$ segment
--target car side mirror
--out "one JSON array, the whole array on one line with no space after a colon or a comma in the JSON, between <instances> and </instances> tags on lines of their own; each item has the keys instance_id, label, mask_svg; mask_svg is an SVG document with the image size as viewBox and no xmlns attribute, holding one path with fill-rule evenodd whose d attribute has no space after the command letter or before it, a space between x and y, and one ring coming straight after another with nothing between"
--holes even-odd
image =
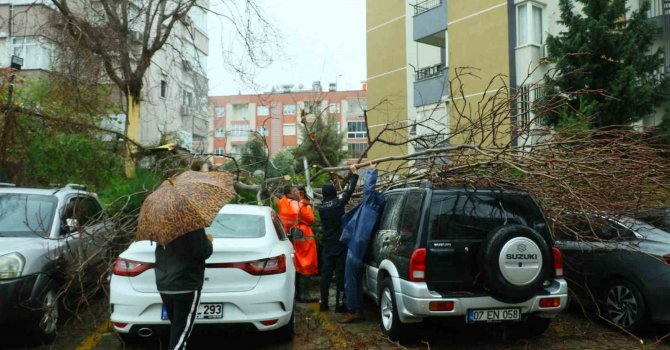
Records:
<instances>
[{"instance_id":1,"label":"car side mirror","mask_svg":"<svg viewBox=\"0 0 670 350\"><path fill-rule=\"evenodd\" d=\"M78 220L73 218L66 218L61 230L61 235L64 235L77 231L77 230L79 226Z\"/></svg>"}]
</instances>

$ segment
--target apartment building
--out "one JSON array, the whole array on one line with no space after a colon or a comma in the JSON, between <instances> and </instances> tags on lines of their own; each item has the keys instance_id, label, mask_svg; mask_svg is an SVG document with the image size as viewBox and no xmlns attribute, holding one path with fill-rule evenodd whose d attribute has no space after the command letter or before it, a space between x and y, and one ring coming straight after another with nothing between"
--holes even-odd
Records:
<instances>
[{"instance_id":1,"label":"apartment building","mask_svg":"<svg viewBox=\"0 0 670 350\"><path fill-rule=\"evenodd\" d=\"M430 121L409 130L407 134L393 134L397 143L426 132L443 134L434 140L433 147L443 145L442 139L453 131L457 120L455 110L476 110L482 97L494 94L501 89L511 91L518 97L513 114L509 115L509 127L529 127L526 133L514 133L516 144L532 144L548 133L533 114L532 103L542 96L542 80L553 66L545 59L548 53L545 42L548 35L560 33L564 28L558 23L560 16L558 1L536 0L482 0L472 1L450 0L367 0L367 45L368 97L370 105L383 104L369 114L370 132L374 135L388 123L406 123L410 125L422 120ZM658 31L656 45L664 50L666 61L664 71L670 69L670 0L652 0L649 16L657 23ZM411 144L400 146L375 145L370 152L370 158L391 154L400 155L415 151L426 146ZM473 75L461 74L456 87L459 91L451 96L449 82L462 67L470 67ZM649 126L660 123L664 109L659 109L656 115L650 116L640 123ZM507 128L497 135L493 134L485 142L500 141L511 134ZM628 0L627 6L632 11L638 9L642 0ZM459 143L459 135L453 135L451 141ZM580 4L576 3L575 9L580 10Z\"/></svg>"},{"instance_id":2,"label":"apartment building","mask_svg":"<svg viewBox=\"0 0 670 350\"><path fill-rule=\"evenodd\" d=\"M207 0L201 0L198 7L193 7L188 16L183 22L176 25L166 45L153 57L151 65L145 75L139 122L136 134L129 136L141 144L148 145L157 144L163 136L178 140L186 147L208 152L209 139L212 135L207 96L208 92L207 61L209 46L206 9L209 4ZM22 74L31 75L47 74L55 68L54 63L58 50L57 43L52 41L53 28L50 24L58 14L49 0L0 0L0 66L5 67L9 66L11 56L15 55L24 58ZM103 127L123 132L125 128L125 114L123 115L112 115L103 122ZM132 47L140 44L145 34L141 31L142 23L132 23L129 38ZM112 83L104 76L101 82Z\"/></svg>"},{"instance_id":3,"label":"apartment building","mask_svg":"<svg viewBox=\"0 0 670 350\"><path fill-rule=\"evenodd\" d=\"M266 138L271 156L284 149L297 146L303 142L303 136L300 115L303 110L307 113L307 122L312 122L318 117L333 116L338 130L346 134L346 149L349 159L357 159L367 147L367 133L363 116L367 106L367 92L363 90L337 91L335 84L330 84L329 91L323 91L320 82L315 82L310 90L301 90L295 91L288 85L276 92L249 95L209 96L210 107L213 118L214 134L212 148L217 155L212 162L216 165L225 163L224 155L239 156L244 145L256 132Z\"/></svg>"}]
</instances>

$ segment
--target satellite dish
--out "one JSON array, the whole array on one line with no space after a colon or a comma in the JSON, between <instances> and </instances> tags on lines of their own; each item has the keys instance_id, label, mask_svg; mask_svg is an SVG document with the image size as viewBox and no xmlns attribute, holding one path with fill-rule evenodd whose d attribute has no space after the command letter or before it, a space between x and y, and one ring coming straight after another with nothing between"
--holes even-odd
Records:
<instances>
[{"instance_id":1,"label":"satellite dish","mask_svg":"<svg viewBox=\"0 0 670 350\"><path fill-rule=\"evenodd\" d=\"M299 84L298 87L300 90L303 90L304 86L303 84Z\"/></svg>"}]
</instances>

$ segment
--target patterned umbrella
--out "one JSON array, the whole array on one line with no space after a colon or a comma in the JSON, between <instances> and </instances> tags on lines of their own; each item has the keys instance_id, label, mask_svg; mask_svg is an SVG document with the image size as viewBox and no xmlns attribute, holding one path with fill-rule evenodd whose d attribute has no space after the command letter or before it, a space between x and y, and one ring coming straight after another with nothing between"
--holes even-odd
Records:
<instances>
[{"instance_id":1,"label":"patterned umbrella","mask_svg":"<svg viewBox=\"0 0 670 350\"><path fill-rule=\"evenodd\" d=\"M164 245L184 234L210 225L221 208L235 197L232 174L224 172L207 172L185 171L184 173L166 180L151 194L145 200L140 211L136 240L152 240Z\"/></svg>"}]
</instances>

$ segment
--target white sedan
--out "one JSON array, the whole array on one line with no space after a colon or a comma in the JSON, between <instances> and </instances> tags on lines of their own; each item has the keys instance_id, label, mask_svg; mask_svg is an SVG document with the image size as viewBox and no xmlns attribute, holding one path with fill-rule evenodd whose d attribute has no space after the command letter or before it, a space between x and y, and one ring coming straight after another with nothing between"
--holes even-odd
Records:
<instances>
[{"instance_id":1,"label":"white sedan","mask_svg":"<svg viewBox=\"0 0 670 350\"><path fill-rule=\"evenodd\" d=\"M293 312L294 308L295 270L293 263L293 247L286 235L278 215L269 207L230 204L223 207L212 224L206 231L214 236L213 253L206 263L205 279L195 325L251 325L259 331L276 331L277 335L284 340L292 339L294 332ZM132 244L116 259L110 284L110 298L111 320L115 329L123 338L150 337L159 330L167 329L169 322L156 286L154 268L156 242L140 241Z\"/></svg>"}]
</instances>

